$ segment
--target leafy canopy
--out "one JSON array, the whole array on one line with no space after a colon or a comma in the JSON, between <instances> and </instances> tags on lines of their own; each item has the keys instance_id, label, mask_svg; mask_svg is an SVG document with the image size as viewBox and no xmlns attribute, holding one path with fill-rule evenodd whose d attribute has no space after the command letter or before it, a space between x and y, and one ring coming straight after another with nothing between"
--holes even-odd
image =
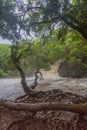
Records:
<instances>
[{"instance_id":1,"label":"leafy canopy","mask_svg":"<svg viewBox=\"0 0 87 130\"><path fill-rule=\"evenodd\" d=\"M28 4L25 7L26 12L27 16L28 16L26 20L28 24L26 25L29 25L29 29L26 31L29 32L31 30L35 31L37 36L37 31L40 32L38 36L41 35L43 36L45 31L46 36L49 32L50 29L51 31L56 28L62 27L65 24L81 33L83 37L87 40L87 3L86 1L78 0L71 0L73 1L67 0L37 0L31 1L33 0L27 0Z\"/></svg>"},{"instance_id":2,"label":"leafy canopy","mask_svg":"<svg viewBox=\"0 0 87 130\"><path fill-rule=\"evenodd\" d=\"M21 30L23 31L24 29L22 22L23 22L23 11L22 13L20 9L22 5L22 1L14 0L0 0L0 35L2 38L6 38L11 40L13 41L17 39L17 40L21 38L23 34L23 33L21 35Z\"/></svg>"}]
</instances>

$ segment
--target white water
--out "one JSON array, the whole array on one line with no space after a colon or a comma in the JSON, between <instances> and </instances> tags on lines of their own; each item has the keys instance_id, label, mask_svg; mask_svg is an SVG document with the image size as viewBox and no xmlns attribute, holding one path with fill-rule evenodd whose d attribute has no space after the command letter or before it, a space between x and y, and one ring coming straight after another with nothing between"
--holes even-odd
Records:
<instances>
[{"instance_id":1,"label":"white water","mask_svg":"<svg viewBox=\"0 0 87 130\"><path fill-rule=\"evenodd\" d=\"M54 74L48 73L50 74L46 74L44 77L44 80L39 81L39 85L35 88L38 90L42 90L57 89L57 88L64 91L71 92L83 95L85 95L83 96L87 95L87 78L78 79L76 78L64 78L60 77L56 74ZM20 81L21 83L21 79L19 78L12 78L14 79L10 78L12 79L0 79L0 98L4 98L4 99L6 98L11 99L19 96L24 94L22 87ZM32 84L30 83L33 82L33 78L27 78L28 84Z\"/></svg>"},{"instance_id":2,"label":"white water","mask_svg":"<svg viewBox=\"0 0 87 130\"><path fill-rule=\"evenodd\" d=\"M0 81L0 98L5 98L3 99L8 98L14 98L23 94L24 94L21 84L21 79L19 78L10 78L12 79L7 78L5 79L1 78ZM33 78L29 78L30 82Z\"/></svg>"}]
</instances>

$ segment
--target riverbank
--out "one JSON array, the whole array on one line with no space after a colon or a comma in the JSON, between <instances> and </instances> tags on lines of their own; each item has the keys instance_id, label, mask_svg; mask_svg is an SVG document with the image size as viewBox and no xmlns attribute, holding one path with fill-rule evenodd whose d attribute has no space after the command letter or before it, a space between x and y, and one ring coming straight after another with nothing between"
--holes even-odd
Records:
<instances>
[{"instance_id":1,"label":"riverbank","mask_svg":"<svg viewBox=\"0 0 87 130\"><path fill-rule=\"evenodd\" d=\"M37 130L84 130L82 129L86 130L87 123L86 116L79 115L74 113L62 111L47 111L37 112L34 116L34 114L28 112L24 112L10 111L6 109L5 111L1 112L0 113L0 130L6 130L6 129L13 121L12 129L15 130L28 130L26 129L32 130L36 129ZM87 78L78 78L80 79L74 78L65 78L59 77L57 73L52 72L54 71L49 71L47 72L43 72L43 80L39 80L38 83L37 87L35 89L38 91L45 91L49 90L50 91L43 95L42 94L44 93L41 93L41 95L37 95L36 98L30 97L29 100L36 103L36 99L37 100L41 102L48 101L53 101L57 100L60 104L60 102L63 103L67 102L72 103L72 101L75 102L77 101L79 103L81 99L80 95L83 95L81 96L86 97L87 93ZM13 100L18 97L25 94L24 93L21 84L21 80L18 76L17 78L13 78L9 79L9 78L4 79L0 79L0 98L8 99ZM26 79L29 86L33 81L35 77L27 77ZM61 92L59 90L66 93L66 94L64 96L64 93L63 94L64 97L62 97L62 94L59 94ZM54 95L52 91L50 92L52 89L56 90ZM69 92L72 94L68 94L67 92ZM77 94L76 97L73 94ZM27 98L25 101L26 101L29 99ZM59 93L56 92L58 91L60 92Z\"/></svg>"}]
</instances>

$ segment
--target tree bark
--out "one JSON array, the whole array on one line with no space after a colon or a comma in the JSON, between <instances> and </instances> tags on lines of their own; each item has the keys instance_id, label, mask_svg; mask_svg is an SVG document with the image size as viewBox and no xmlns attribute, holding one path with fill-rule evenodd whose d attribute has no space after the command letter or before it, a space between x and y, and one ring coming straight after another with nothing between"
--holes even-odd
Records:
<instances>
[{"instance_id":1,"label":"tree bark","mask_svg":"<svg viewBox=\"0 0 87 130\"><path fill-rule=\"evenodd\" d=\"M21 77L21 83L25 93L28 93L32 91L32 89L28 87L27 83L26 82L25 75L21 67L16 63L14 63L16 68L20 73Z\"/></svg>"},{"instance_id":2,"label":"tree bark","mask_svg":"<svg viewBox=\"0 0 87 130\"><path fill-rule=\"evenodd\" d=\"M79 31L86 41L87 41L87 30L86 32L85 27L82 28L84 29L80 28L76 31ZM86 26L86 28L87 28L87 27Z\"/></svg>"},{"instance_id":3,"label":"tree bark","mask_svg":"<svg viewBox=\"0 0 87 130\"><path fill-rule=\"evenodd\" d=\"M37 71L35 73L35 77L34 82L30 87L33 89L35 89L36 85L37 87L38 82L38 78L42 79L42 74L37 68ZM40 77L37 75L40 74Z\"/></svg>"},{"instance_id":4,"label":"tree bark","mask_svg":"<svg viewBox=\"0 0 87 130\"><path fill-rule=\"evenodd\" d=\"M37 84L38 77L37 72L35 72L35 76L34 83L30 86L32 89L36 89L34 88L38 85Z\"/></svg>"},{"instance_id":5,"label":"tree bark","mask_svg":"<svg viewBox=\"0 0 87 130\"><path fill-rule=\"evenodd\" d=\"M71 22L67 19L63 17L60 15L59 15L61 19L62 20L69 26L80 33L82 35L87 42L87 31L86 28L87 30L87 25L84 25L84 24L76 26L71 20Z\"/></svg>"},{"instance_id":6,"label":"tree bark","mask_svg":"<svg viewBox=\"0 0 87 130\"><path fill-rule=\"evenodd\" d=\"M0 100L0 106L2 109L2 105L4 107L12 110L23 111L35 112L49 110L59 110L72 112L82 114L87 114L87 104L64 104L52 102L50 103L51 102L39 103L32 104L26 103L17 103L9 101L4 100Z\"/></svg>"},{"instance_id":7,"label":"tree bark","mask_svg":"<svg viewBox=\"0 0 87 130\"><path fill-rule=\"evenodd\" d=\"M25 93L28 93L32 91L31 88L28 87L26 82L25 75L24 71L23 70L20 65L20 61L19 63L20 59L20 54L18 57L17 55L17 51L16 53L17 49L13 44L11 47L11 56L13 63L15 66L15 67L19 72L21 76L21 83Z\"/></svg>"}]
</instances>

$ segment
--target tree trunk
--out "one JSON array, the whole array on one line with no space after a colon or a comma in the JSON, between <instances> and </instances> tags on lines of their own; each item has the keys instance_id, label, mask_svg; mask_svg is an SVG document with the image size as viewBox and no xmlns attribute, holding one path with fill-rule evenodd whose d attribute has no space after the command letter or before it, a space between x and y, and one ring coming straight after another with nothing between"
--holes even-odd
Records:
<instances>
[{"instance_id":1,"label":"tree trunk","mask_svg":"<svg viewBox=\"0 0 87 130\"><path fill-rule=\"evenodd\" d=\"M27 85L24 72L23 71L21 67L16 63L14 63L16 68L19 72L21 76L21 83L25 93L28 93L32 91Z\"/></svg>"},{"instance_id":2,"label":"tree trunk","mask_svg":"<svg viewBox=\"0 0 87 130\"><path fill-rule=\"evenodd\" d=\"M38 82L38 78L42 79L42 74L37 68L37 71L35 73L35 78L34 82L30 87L33 89L35 89L36 85L37 87ZM37 75L40 74L40 77Z\"/></svg>"},{"instance_id":3,"label":"tree trunk","mask_svg":"<svg viewBox=\"0 0 87 130\"><path fill-rule=\"evenodd\" d=\"M35 77L34 82L31 86L32 90L33 88L34 90L37 85L38 75L37 76L38 72L37 70L35 73Z\"/></svg>"},{"instance_id":4,"label":"tree trunk","mask_svg":"<svg viewBox=\"0 0 87 130\"><path fill-rule=\"evenodd\" d=\"M19 111L24 111L35 112L49 110L59 110L72 112L82 114L87 114L87 104L64 104L52 102L50 103L51 102L37 103L33 104L27 103L17 103L9 101L4 100L0 100L0 106L2 109L2 106L9 109Z\"/></svg>"},{"instance_id":5,"label":"tree trunk","mask_svg":"<svg viewBox=\"0 0 87 130\"><path fill-rule=\"evenodd\" d=\"M14 64L16 68L19 72L21 76L21 83L25 93L33 92L32 91L32 89L28 87L26 82L25 75L24 71L23 70L20 65L20 61L19 63L20 59L20 54L17 58L17 51L16 53L17 49L16 46L12 45L11 48L11 56L13 63Z\"/></svg>"},{"instance_id":6,"label":"tree trunk","mask_svg":"<svg viewBox=\"0 0 87 130\"><path fill-rule=\"evenodd\" d=\"M87 32L83 26L84 29L82 29L82 28L78 30L87 42ZM86 26L86 28L87 28L87 27Z\"/></svg>"},{"instance_id":7,"label":"tree trunk","mask_svg":"<svg viewBox=\"0 0 87 130\"><path fill-rule=\"evenodd\" d=\"M63 17L60 15L60 18L69 26L80 33L84 38L87 42L87 24L82 24L77 26L72 22L71 22L67 19Z\"/></svg>"}]
</instances>

